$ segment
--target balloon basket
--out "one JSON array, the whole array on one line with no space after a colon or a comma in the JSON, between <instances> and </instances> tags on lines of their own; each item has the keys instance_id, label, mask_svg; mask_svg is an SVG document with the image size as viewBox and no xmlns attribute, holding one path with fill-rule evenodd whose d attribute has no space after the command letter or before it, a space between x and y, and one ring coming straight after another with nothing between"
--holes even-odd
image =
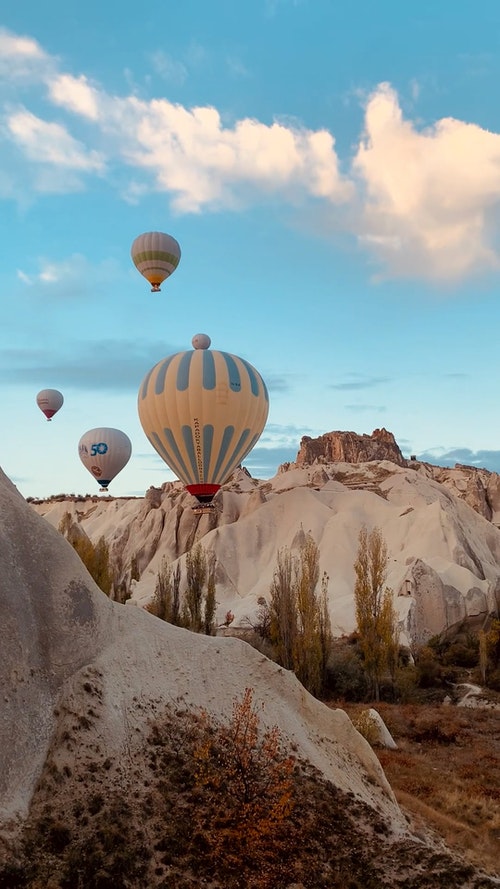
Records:
<instances>
[{"instance_id":1,"label":"balloon basket","mask_svg":"<svg viewBox=\"0 0 500 889\"><path fill-rule=\"evenodd\" d=\"M194 515L213 514L216 512L216 508L214 504L207 505L209 504L203 504L205 505L200 504L192 507L192 511Z\"/></svg>"}]
</instances>

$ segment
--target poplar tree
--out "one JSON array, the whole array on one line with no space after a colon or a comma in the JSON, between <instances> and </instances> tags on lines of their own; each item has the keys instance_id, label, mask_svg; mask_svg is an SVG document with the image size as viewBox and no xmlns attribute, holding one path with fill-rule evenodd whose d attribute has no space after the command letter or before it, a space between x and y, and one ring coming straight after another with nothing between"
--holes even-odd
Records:
<instances>
[{"instance_id":1,"label":"poplar tree","mask_svg":"<svg viewBox=\"0 0 500 889\"><path fill-rule=\"evenodd\" d=\"M321 642L319 630L319 601L316 593L316 589L319 579L319 550L310 533L300 549L299 555L295 562L295 575L297 614L297 628L294 657L296 675L305 687L312 693L317 695L321 691L322 681L322 659Z\"/></svg>"},{"instance_id":2,"label":"poplar tree","mask_svg":"<svg viewBox=\"0 0 500 889\"><path fill-rule=\"evenodd\" d=\"M204 588L207 577L207 562L206 555L200 543L187 553L186 560L187 585L184 602L187 621L187 626L195 632L201 632L203 622L202 607Z\"/></svg>"},{"instance_id":3,"label":"poplar tree","mask_svg":"<svg viewBox=\"0 0 500 889\"><path fill-rule=\"evenodd\" d=\"M371 682L375 701L380 699L380 683L397 643L397 628L391 590L385 585L387 575L388 555L387 545L379 528L375 528L369 533L364 525L360 532L358 553L354 567L356 578L354 593L359 641L363 656L365 670Z\"/></svg>"},{"instance_id":4,"label":"poplar tree","mask_svg":"<svg viewBox=\"0 0 500 889\"><path fill-rule=\"evenodd\" d=\"M297 631L297 615L296 592L293 582L293 560L290 550L283 548L278 553L278 557L270 589L270 639L276 649L278 662L286 669L293 670L295 665L294 655Z\"/></svg>"},{"instance_id":5,"label":"poplar tree","mask_svg":"<svg viewBox=\"0 0 500 889\"><path fill-rule=\"evenodd\" d=\"M207 572L208 576L204 607L204 631L206 635L213 635L215 631L215 616L217 603L216 598L215 573L216 569L216 560L215 553L211 552L207 557Z\"/></svg>"},{"instance_id":6,"label":"poplar tree","mask_svg":"<svg viewBox=\"0 0 500 889\"><path fill-rule=\"evenodd\" d=\"M326 668L332 645L332 636L327 599L328 577L325 573L321 580L321 591L316 591L320 581L319 548L309 533L295 556L286 548L280 550L270 590L270 638L275 647L278 662L287 669L293 670L304 686L314 695L319 695L326 681Z\"/></svg>"}]
</instances>

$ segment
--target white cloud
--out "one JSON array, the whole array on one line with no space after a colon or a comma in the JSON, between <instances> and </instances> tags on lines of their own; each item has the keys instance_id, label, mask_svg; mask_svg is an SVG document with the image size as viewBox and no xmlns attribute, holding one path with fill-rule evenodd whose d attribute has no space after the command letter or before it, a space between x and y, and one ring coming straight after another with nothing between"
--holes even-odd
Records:
<instances>
[{"instance_id":1,"label":"white cloud","mask_svg":"<svg viewBox=\"0 0 500 889\"><path fill-rule=\"evenodd\" d=\"M49 81L49 96L53 102L91 120L97 120L99 114L98 91L90 85L85 76L76 77L66 74L62 74Z\"/></svg>"},{"instance_id":2,"label":"white cloud","mask_svg":"<svg viewBox=\"0 0 500 889\"><path fill-rule=\"evenodd\" d=\"M36 40L30 37L26 37L13 34L3 28L0 31L0 51L3 59L30 58L44 58L46 55Z\"/></svg>"},{"instance_id":3,"label":"white cloud","mask_svg":"<svg viewBox=\"0 0 500 889\"><path fill-rule=\"evenodd\" d=\"M255 188L262 193L286 196L308 195L326 197L331 200L346 200L350 186L340 178L333 139L329 133L288 127L277 123L269 125L250 119L239 120L232 128L223 126L219 112L213 107L197 107L190 109L162 100L154 100L148 103L129 98L127 111L137 117L135 126L126 128L130 134L123 150L130 163L153 171L158 189L175 193L173 205L180 212L198 212L205 206L213 208L235 207L255 199Z\"/></svg>"},{"instance_id":4,"label":"white cloud","mask_svg":"<svg viewBox=\"0 0 500 889\"><path fill-rule=\"evenodd\" d=\"M3 132L17 149L15 158L7 154L0 194L6 197L32 192L69 191L83 187L83 176L105 174L105 160L115 172L113 180L123 199L134 203L153 190L167 193L173 209L180 213L234 210L270 199L302 211L303 219L324 236L329 231L349 233L373 259L381 276L426 278L443 282L460 280L470 275L500 268L500 256L496 247L497 219L500 207L500 136L469 123L446 117L423 129L403 116L397 94L389 84L381 84L365 100L364 130L353 156L340 165L333 134L326 129L311 130L296 121L285 120L268 123L248 118L228 122L214 106L185 107L162 98L147 100L136 95L114 96L84 77L60 71L57 59L48 56L35 40L0 30L0 53L9 63L0 72L6 82L18 72L31 73L30 87L40 83L44 97L57 106L60 115L70 112L70 121L54 122L40 118L27 108L4 107ZM163 52L152 55L152 63L167 77L184 77L184 69ZM413 100L418 101L418 86L412 84Z\"/></svg>"},{"instance_id":5,"label":"white cloud","mask_svg":"<svg viewBox=\"0 0 500 889\"><path fill-rule=\"evenodd\" d=\"M39 164L51 164L58 167L66 167L73 170L86 171L102 171L104 164L102 156L96 150L87 150L84 145L73 137L63 125L43 120L26 109L21 109L8 115L6 121L6 127L12 139L25 154L27 158Z\"/></svg>"},{"instance_id":6,"label":"white cloud","mask_svg":"<svg viewBox=\"0 0 500 889\"><path fill-rule=\"evenodd\" d=\"M449 118L442 119L432 126L420 131L409 121L404 120L395 91L388 84L381 84L370 98L366 105L365 133L352 166L361 183L366 197L361 216L358 234L363 244L394 274L449 280L458 279L476 270L499 269L499 257L493 248L490 214L498 209L500 198L500 135L488 132L478 126Z\"/></svg>"},{"instance_id":7,"label":"white cloud","mask_svg":"<svg viewBox=\"0 0 500 889\"><path fill-rule=\"evenodd\" d=\"M30 37L15 34L4 28L0 28L0 75L6 76L10 79L15 79L34 76L42 70L52 67L52 60L44 51L37 41Z\"/></svg>"}]
</instances>

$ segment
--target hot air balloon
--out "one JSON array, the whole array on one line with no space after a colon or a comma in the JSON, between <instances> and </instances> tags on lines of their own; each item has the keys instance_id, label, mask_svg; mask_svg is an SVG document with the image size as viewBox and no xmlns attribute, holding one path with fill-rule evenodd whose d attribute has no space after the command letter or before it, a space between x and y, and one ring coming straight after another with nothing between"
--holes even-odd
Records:
<instances>
[{"instance_id":1,"label":"hot air balloon","mask_svg":"<svg viewBox=\"0 0 500 889\"><path fill-rule=\"evenodd\" d=\"M150 283L152 292L159 292L161 283L174 272L180 260L181 252L178 242L170 235L160 232L148 232L140 235L134 240L131 249L132 259L137 269Z\"/></svg>"},{"instance_id":2,"label":"hot air balloon","mask_svg":"<svg viewBox=\"0 0 500 889\"><path fill-rule=\"evenodd\" d=\"M197 334L192 341L194 349L174 354L158 362L145 377L139 390L138 403L139 418L145 433L153 447L200 504L210 504L219 489L254 446L262 432L268 416L269 402L266 386L260 374L245 360L229 353L210 350L210 338L204 334Z\"/></svg>"},{"instance_id":3,"label":"hot air balloon","mask_svg":"<svg viewBox=\"0 0 500 889\"><path fill-rule=\"evenodd\" d=\"M107 491L110 483L124 467L130 459L132 448L130 440L124 432L114 428L97 428L87 431L81 438L78 445L78 451L80 458L85 466L92 475L101 485L100 491Z\"/></svg>"},{"instance_id":4,"label":"hot air balloon","mask_svg":"<svg viewBox=\"0 0 500 889\"><path fill-rule=\"evenodd\" d=\"M39 392L36 397L36 404L44 414L49 422L62 406L64 401L63 394L59 391L54 389L44 389Z\"/></svg>"}]
</instances>

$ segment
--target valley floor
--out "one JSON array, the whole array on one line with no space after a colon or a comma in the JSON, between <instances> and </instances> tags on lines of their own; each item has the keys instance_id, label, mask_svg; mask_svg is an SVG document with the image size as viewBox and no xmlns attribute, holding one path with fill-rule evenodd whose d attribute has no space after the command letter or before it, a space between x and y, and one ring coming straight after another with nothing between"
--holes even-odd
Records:
<instances>
[{"instance_id":1,"label":"valley floor","mask_svg":"<svg viewBox=\"0 0 500 889\"><path fill-rule=\"evenodd\" d=\"M356 714L370 706L378 710L397 745L396 751L378 747L376 752L401 807L410 817L413 831L432 829L450 848L460 852L471 863L494 875L500 875L500 712L491 706L458 707L452 704L349 704L328 702L332 706L341 706L355 720Z\"/></svg>"}]
</instances>

